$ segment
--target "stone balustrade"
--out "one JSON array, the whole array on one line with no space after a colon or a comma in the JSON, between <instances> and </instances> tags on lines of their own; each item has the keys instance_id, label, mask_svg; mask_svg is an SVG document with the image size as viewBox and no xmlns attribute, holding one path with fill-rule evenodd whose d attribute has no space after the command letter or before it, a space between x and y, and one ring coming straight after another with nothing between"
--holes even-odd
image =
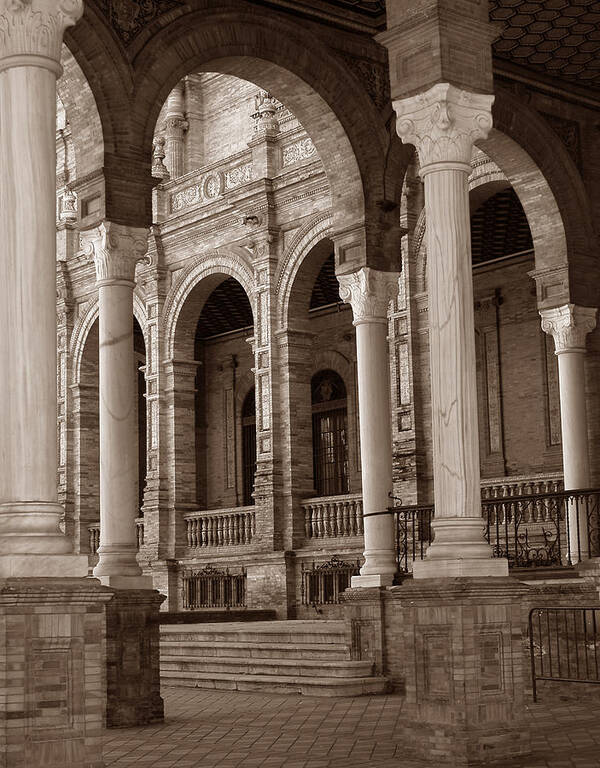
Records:
<instances>
[{"instance_id":1,"label":"stone balustrade","mask_svg":"<svg viewBox=\"0 0 600 768\"><path fill-rule=\"evenodd\" d=\"M201 511L184 515L186 527L187 545L191 548L198 548L242 545L251 544L255 531L255 506L247 506L209 511Z\"/></svg>"},{"instance_id":2,"label":"stone balustrade","mask_svg":"<svg viewBox=\"0 0 600 768\"><path fill-rule=\"evenodd\" d=\"M549 493L555 493L563 490L563 478L561 473L547 473L535 475L519 475L485 479L481 480L481 496L483 500L515 496Z\"/></svg>"},{"instance_id":3,"label":"stone balustrade","mask_svg":"<svg viewBox=\"0 0 600 768\"><path fill-rule=\"evenodd\" d=\"M304 512L305 528L305 538L325 538L345 536L356 536L363 535L363 517L362 496L358 494L347 494L337 496L309 498L302 501L301 505Z\"/></svg>"}]
</instances>

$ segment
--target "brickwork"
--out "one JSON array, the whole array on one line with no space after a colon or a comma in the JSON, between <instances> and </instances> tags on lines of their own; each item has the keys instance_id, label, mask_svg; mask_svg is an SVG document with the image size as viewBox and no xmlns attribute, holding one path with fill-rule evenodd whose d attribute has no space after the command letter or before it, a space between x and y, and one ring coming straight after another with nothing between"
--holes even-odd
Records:
<instances>
[{"instance_id":1,"label":"brickwork","mask_svg":"<svg viewBox=\"0 0 600 768\"><path fill-rule=\"evenodd\" d=\"M33 768L103 768L101 743L105 720L106 698L106 641L105 604L112 596L110 590L100 587L98 582L79 579L6 579L0 582L0 729L0 763L3 767L26 766Z\"/></svg>"},{"instance_id":2,"label":"brickwork","mask_svg":"<svg viewBox=\"0 0 600 768\"><path fill-rule=\"evenodd\" d=\"M158 612L164 597L157 592L149 590L114 590L114 596L106 609L106 637L107 641L106 658L107 691L106 722L108 727L126 727L161 722L163 718L163 703L160 693L159 662L159 633Z\"/></svg>"}]
</instances>

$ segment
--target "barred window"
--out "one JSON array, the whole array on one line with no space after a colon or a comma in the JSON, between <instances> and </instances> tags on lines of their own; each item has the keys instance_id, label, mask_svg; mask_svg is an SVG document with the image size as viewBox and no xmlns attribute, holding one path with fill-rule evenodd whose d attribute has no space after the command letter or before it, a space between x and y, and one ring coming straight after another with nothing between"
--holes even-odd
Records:
<instances>
[{"instance_id":1,"label":"barred window","mask_svg":"<svg viewBox=\"0 0 600 768\"><path fill-rule=\"evenodd\" d=\"M254 490L256 467L256 427L255 404L255 390L253 387L245 397L242 408L242 467L243 489L243 502L244 506L252 505L255 503L252 495Z\"/></svg>"},{"instance_id":2,"label":"barred window","mask_svg":"<svg viewBox=\"0 0 600 768\"><path fill-rule=\"evenodd\" d=\"M349 493L348 472L347 421L347 406L346 389L343 381L337 373L331 370L323 370L314 375L311 382L313 438L313 467L315 488L319 496L329 496Z\"/></svg>"}]
</instances>

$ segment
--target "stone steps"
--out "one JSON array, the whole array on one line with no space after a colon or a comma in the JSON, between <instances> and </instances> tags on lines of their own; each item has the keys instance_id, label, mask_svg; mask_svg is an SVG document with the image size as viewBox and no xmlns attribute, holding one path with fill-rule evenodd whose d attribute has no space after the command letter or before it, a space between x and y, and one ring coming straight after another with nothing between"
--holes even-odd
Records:
<instances>
[{"instance_id":1,"label":"stone steps","mask_svg":"<svg viewBox=\"0 0 600 768\"><path fill-rule=\"evenodd\" d=\"M161 630L161 680L163 685L172 686L245 691L263 690L278 693L297 693L322 696L350 696L385 693L389 687L386 678L373 676L373 664L369 661L354 661L350 659L350 646L344 621L286 621L184 625L162 625Z\"/></svg>"}]
</instances>

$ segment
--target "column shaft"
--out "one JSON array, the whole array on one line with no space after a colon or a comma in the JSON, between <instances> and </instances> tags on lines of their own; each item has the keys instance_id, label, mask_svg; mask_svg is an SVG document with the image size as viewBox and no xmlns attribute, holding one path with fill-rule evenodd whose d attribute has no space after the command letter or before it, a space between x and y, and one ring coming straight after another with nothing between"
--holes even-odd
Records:
<instances>
[{"instance_id":1,"label":"column shaft","mask_svg":"<svg viewBox=\"0 0 600 768\"><path fill-rule=\"evenodd\" d=\"M584 363L584 352L579 349L559 354L558 360L561 422L563 457L564 486L566 490L590 488L590 467L588 450Z\"/></svg>"},{"instance_id":2,"label":"column shaft","mask_svg":"<svg viewBox=\"0 0 600 768\"><path fill-rule=\"evenodd\" d=\"M395 552L395 534L392 514L373 515L372 512L382 512L392 505L390 494L392 490L392 440L391 436L389 362L387 335L387 323L384 318L383 322L358 322L356 327L359 415L365 550L365 564L361 570L360 585L365 585L362 577L396 573Z\"/></svg>"},{"instance_id":3,"label":"column shaft","mask_svg":"<svg viewBox=\"0 0 600 768\"><path fill-rule=\"evenodd\" d=\"M352 578L352 587L386 586L391 584L397 569L395 551L395 534L392 514L385 512L392 504L390 493L392 489L392 438L390 412L391 402L390 389L387 311L390 299L398 295L398 275L374 270L366 267L355 273L338 276L341 299L351 304L356 328L358 384L358 398L364 526L364 562L359 576Z\"/></svg>"},{"instance_id":4,"label":"column shaft","mask_svg":"<svg viewBox=\"0 0 600 768\"><path fill-rule=\"evenodd\" d=\"M100 500L101 546L103 550L112 545L123 546L136 552L136 532L135 519L138 515L138 500L136 489L138 478L138 450L136 440L136 382L134 377L133 322L133 291L131 285L105 285L99 288L99 382L100 404ZM136 565L136 576L140 572Z\"/></svg>"}]
</instances>

